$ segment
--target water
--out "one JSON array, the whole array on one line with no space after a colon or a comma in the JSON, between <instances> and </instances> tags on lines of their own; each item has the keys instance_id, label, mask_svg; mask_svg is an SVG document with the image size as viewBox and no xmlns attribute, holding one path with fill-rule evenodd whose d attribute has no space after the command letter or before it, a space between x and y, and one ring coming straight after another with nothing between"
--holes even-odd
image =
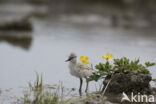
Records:
<instances>
[{"instance_id":1,"label":"water","mask_svg":"<svg viewBox=\"0 0 156 104\"><path fill-rule=\"evenodd\" d=\"M96 15L93 14L86 17L85 15L76 16L78 15L67 16L63 16L57 19L44 19L46 20L33 19L34 29L33 33L27 33L33 36L22 40L18 40L11 41L5 38L0 38L0 67L1 65L0 74L0 88L3 90L13 88L14 91L13 95L20 96L22 93L20 89L21 86L27 86L29 81L34 81L36 77L34 72L43 73L44 83L53 84L58 84L59 81L63 82L63 85L67 88L79 88L79 79L74 77L69 74L68 63L64 62L67 58L71 52L77 53L78 57L82 56L88 56L90 62L94 65L100 62L104 62L104 60L100 57L108 52L113 54L115 58L121 57L125 56L131 59L140 58L141 62L150 61L156 62L156 36L154 30L148 31L144 28L136 28L128 29L121 27L112 28L108 19L104 19ZM149 70L152 74L153 78L156 78L156 67L153 67ZM92 82L90 86L90 91L95 91L95 85L96 83ZM23 33L17 33L20 34L25 34ZM84 91L85 86L83 86Z\"/></svg>"},{"instance_id":2,"label":"water","mask_svg":"<svg viewBox=\"0 0 156 104\"><path fill-rule=\"evenodd\" d=\"M64 23L56 21L57 22L34 20L34 30L31 44L30 49L26 50L18 46L12 45L6 42L0 42L0 64L1 68L0 73L0 88L4 89L11 88L16 88L20 86L26 86L28 81L31 81L35 79L35 70L39 73L43 73L45 83L53 84L57 84L59 81L63 81L64 86L69 87L73 87L78 88L79 84L79 80L71 76L68 69L68 63L64 63L68 56L71 52L75 52L79 56L83 55L85 56L89 56L89 61L94 65L99 62L104 61L101 56L106 54L107 51L113 54L115 58L126 56L131 59L140 58L141 62L150 61L156 61L155 56L156 58L156 36L153 34L147 34L140 31L130 30L126 30L122 28L114 28L101 26L83 25L77 25L73 23L68 22L68 23L64 22ZM152 72L152 76L156 79L156 72L154 66L150 71ZM93 85L90 90L94 90L95 86Z\"/></svg>"}]
</instances>

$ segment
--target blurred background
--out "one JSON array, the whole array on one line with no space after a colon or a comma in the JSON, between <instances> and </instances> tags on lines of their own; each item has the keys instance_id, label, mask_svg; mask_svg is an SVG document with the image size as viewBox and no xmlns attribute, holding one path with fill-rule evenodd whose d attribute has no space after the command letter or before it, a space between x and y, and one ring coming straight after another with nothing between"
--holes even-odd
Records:
<instances>
[{"instance_id":1,"label":"blurred background","mask_svg":"<svg viewBox=\"0 0 156 104\"><path fill-rule=\"evenodd\" d=\"M131 59L140 58L141 62L150 61L156 62L156 0L0 0L0 89L14 89L14 95L20 95L19 86L26 86L28 82L35 79L35 70L39 73L43 73L45 83L52 84L56 84L60 81L62 81L64 86L71 89L73 87L78 88L79 84L79 80L73 77L69 74L68 65L65 61L70 53L73 52L80 56L89 56L89 61L94 65L101 61L105 61L100 57L106 54L106 52L110 52L116 58L125 56ZM152 67L151 71L153 78L156 78L156 67ZM91 91L95 90L95 83L92 83Z\"/></svg>"}]
</instances>

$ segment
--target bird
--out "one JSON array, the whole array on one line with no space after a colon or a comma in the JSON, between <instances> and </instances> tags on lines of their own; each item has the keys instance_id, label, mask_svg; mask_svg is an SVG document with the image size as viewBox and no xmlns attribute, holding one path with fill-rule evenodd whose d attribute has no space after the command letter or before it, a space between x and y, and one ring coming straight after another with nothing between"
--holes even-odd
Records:
<instances>
[{"instance_id":1,"label":"bird","mask_svg":"<svg viewBox=\"0 0 156 104\"><path fill-rule=\"evenodd\" d=\"M87 92L88 88L88 80L87 80L90 75L91 77L92 73L92 69L86 65L78 62L77 59L77 55L75 53L71 53L68 58L65 62L69 62L69 67L70 73L71 75L76 77L80 79L80 84L79 91L80 95L82 91L83 78L85 78L87 83L86 85L86 89L85 92Z\"/></svg>"}]
</instances>

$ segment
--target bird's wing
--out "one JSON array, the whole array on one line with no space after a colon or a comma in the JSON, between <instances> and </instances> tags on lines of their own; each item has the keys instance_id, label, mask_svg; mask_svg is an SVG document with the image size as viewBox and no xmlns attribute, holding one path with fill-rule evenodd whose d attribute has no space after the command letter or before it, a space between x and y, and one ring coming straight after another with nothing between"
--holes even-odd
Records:
<instances>
[{"instance_id":1,"label":"bird's wing","mask_svg":"<svg viewBox=\"0 0 156 104\"><path fill-rule=\"evenodd\" d=\"M88 67L88 66L84 64L79 63L76 65L76 69L78 70L76 70L79 74L80 75L82 76L80 77L87 77L91 75L92 73L92 69Z\"/></svg>"},{"instance_id":2,"label":"bird's wing","mask_svg":"<svg viewBox=\"0 0 156 104\"><path fill-rule=\"evenodd\" d=\"M91 68L84 64L79 63L75 66L80 70L93 70Z\"/></svg>"}]
</instances>

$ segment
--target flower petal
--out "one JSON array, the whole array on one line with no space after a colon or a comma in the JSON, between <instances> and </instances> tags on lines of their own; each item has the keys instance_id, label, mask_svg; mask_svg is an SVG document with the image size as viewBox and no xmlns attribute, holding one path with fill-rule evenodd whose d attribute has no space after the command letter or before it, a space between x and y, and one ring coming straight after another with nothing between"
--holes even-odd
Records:
<instances>
[{"instance_id":1,"label":"flower petal","mask_svg":"<svg viewBox=\"0 0 156 104\"><path fill-rule=\"evenodd\" d=\"M113 58L113 55L111 53L110 58Z\"/></svg>"},{"instance_id":2,"label":"flower petal","mask_svg":"<svg viewBox=\"0 0 156 104\"><path fill-rule=\"evenodd\" d=\"M84 60L81 61L83 65L84 64L87 62Z\"/></svg>"},{"instance_id":3,"label":"flower petal","mask_svg":"<svg viewBox=\"0 0 156 104\"><path fill-rule=\"evenodd\" d=\"M108 59L108 57L105 57L106 62Z\"/></svg>"},{"instance_id":4,"label":"flower petal","mask_svg":"<svg viewBox=\"0 0 156 104\"><path fill-rule=\"evenodd\" d=\"M80 61L83 61L84 60L84 56L81 56L80 59Z\"/></svg>"},{"instance_id":5,"label":"flower petal","mask_svg":"<svg viewBox=\"0 0 156 104\"><path fill-rule=\"evenodd\" d=\"M109 58L108 56L107 61L111 60L110 56Z\"/></svg>"},{"instance_id":6,"label":"flower petal","mask_svg":"<svg viewBox=\"0 0 156 104\"><path fill-rule=\"evenodd\" d=\"M88 56L84 58L86 59L84 60L88 60Z\"/></svg>"},{"instance_id":7,"label":"flower petal","mask_svg":"<svg viewBox=\"0 0 156 104\"><path fill-rule=\"evenodd\" d=\"M86 60L85 64L89 64L88 60L87 62Z\"/></svg>"},{"instance_id":8,"label":"flower petal","mask_svg":"<svg viewBox=\"0 0 156 104\"><path fill-rule=\"evenodd\" d=\"M106 56L102 56L102 57L104 60Z\"/></svg>"},{"instance_id":9,"label":"flower petal","mask_svg":"<svg viewBox=\"0 0 156 104\"><path fill-rule=\"evenodd\" d=\"M106 55L107 56L111 55L107 52Z\"/></svg>"}]
</instances>

